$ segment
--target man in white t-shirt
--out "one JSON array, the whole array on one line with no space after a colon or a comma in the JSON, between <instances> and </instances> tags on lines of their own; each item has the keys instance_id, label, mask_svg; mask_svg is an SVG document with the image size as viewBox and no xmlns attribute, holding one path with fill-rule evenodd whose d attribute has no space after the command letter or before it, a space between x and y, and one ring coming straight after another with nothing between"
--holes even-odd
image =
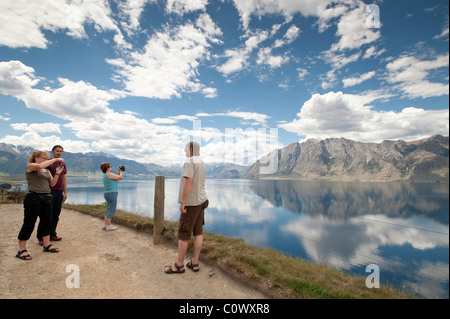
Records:
<instances>
[{"instance_id":1,"label":"man in white t-shirt","mask_svg":"<svg viewBox=\"0 0 450 319\"><path fill-rule=\"evenodd\" d=\"M193 233L194 237L194 256L192 260L188 262L186 266L195 272L199 272L199 267L198 262L202 246L203 240L204 210L208 206L209 202L205 190L206 170L204 162L200 159L200 145L195 142L188 142L185 148L187 158L185 162L181 176L178 201L180 204L180 217L178 233L178 258L174 265L165 267L165 274L185 273L184 262L184 258L188 247L188 243Z\"/></svg>"}]
</instances>

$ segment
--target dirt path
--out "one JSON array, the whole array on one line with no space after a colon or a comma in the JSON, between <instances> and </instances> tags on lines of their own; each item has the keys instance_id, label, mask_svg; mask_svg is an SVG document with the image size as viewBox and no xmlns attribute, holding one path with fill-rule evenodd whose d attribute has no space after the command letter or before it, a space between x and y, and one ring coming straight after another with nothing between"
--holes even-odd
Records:
<instances>
[{"instance_id":1,"label":"dirt path","mask_svg":"<svg viewBox=\"0 0 450 319\"><path fill-rule=\"evenodd\" d=\"M36 227L26 247L33 259L28 262L14 257L18 250L17 235L22 225L23 215L23 206L16 204L0 205L0 299L17 298L62 298L66 299L79 298L188 299L226 299L265 299L264 295L241 285L224 275L219 270L200 263L201 271L196 274L186 268L185 274L166 275L163 268L176 260L176 250L162 245L153 245L151 236L123 226L115 231L106 232L101 229L102 222L100 219L69 210L63 209L57 233L64 239L59 242L53 242L54 246L60 249L60 253L54 254L43 252L36 239ZM67 265L77 265L79 270L80 288L68 288L65 282L74 283L71 279L76 274L70 268L67 272Z\"/></svg>"}]
</instances>

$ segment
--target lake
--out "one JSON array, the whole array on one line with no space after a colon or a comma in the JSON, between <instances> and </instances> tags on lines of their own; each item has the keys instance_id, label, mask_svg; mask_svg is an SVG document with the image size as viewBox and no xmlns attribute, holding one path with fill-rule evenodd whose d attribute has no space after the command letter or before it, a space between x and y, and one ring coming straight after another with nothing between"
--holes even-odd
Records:
<instances>
[{"instance_id":1,"label":"lake","mask_svg":"<svg viewBox=\"0 0 450 319\"><path fill-rule=\"evenodd\" d=\"M298 257L317 263L326 263L345 272L367 277L366 266L376 264L380 271L380 282L428 298L449 298L449 183L363 182L302 181L280 180L231 180L207 179L206 188L210 204L205 217L205 230L230 237L243 238L250 244L274 249L293 257ZM154 180L124 180L119 182L118 209L153 218ZM69 178L68 193L68 203L79 204L97 204L105 202L103 195L103 186L100 179ZM165 220L178 220L179 214L177 201L178 195L179 179L165 179Z\"/></svg>"}]
</instances>

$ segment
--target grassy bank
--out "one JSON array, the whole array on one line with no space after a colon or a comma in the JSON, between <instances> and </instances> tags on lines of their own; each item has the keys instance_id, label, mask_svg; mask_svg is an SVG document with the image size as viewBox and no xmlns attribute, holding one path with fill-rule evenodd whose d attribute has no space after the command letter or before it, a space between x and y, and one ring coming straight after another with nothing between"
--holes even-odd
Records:
<instances>
[{"instance_id":1,"label":"grassy bank","mask_svg":"<svg viewBox=\"0 0 450 319\"><path fill-rule=\"evenodd\" d=\"M327 265L318 265L299 258L291 258L273 250L261 248L247 244L244 240L226 237L206 232L204 236L204 241L201 260L220 269L237 280L255 289L262 291L272 298L299 298L322 299L386 299L415 298L389 286L383 286L371 289L367 288L365 283L366 277L357 277L346 274ZM127 226L152 234L153 230L153 219L118 210L114 218L114 223ZM63 208L70 209L103 219L105 205L71 205L65 204ZM167 245L175 246L178 242L176 237L178 222L165 221L164 239ZM192 250L192 239L189 248Z\"/></svg>"}]
</instances>

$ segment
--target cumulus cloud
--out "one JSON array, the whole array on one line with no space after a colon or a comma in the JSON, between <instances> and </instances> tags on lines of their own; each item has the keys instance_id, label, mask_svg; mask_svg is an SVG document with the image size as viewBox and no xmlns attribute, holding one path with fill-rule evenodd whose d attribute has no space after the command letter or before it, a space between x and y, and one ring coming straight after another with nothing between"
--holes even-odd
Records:
<instances>
[{"instance_id":1,"label":"cumulus cloud","mask_svg":"<svg viewBox=\"0 0 450 319\"><path fill-rule=\"evenodd\" d=\"M212 43L221 42L218 38L221 34L221 30L215 25L207 14L203 14L193 23L188 22L183 25L175 27L166 27L161 31L155 33L148 41L142 51L135 51L129 57L105 60L110 64L115 67L116 71L128 92L133 95L151 98L168 99L175 97L181 97L181 93L201 92L208 97L214 97L216 93L214 88L209 88L198 81L198 69L201 62L210 58L209 49Z\"/></svg>"},{"instance_id":2,"label":"cumulus cloud","mask_svg":"<svg viewBox=\"0 0 450 319\"><path fill-rule=\"evenodd\" d=\"M140 118L133 112L127 111L120 113L113 110L109 104L111 100L120 99L123 95L113 92L101 90L86 82L75 82L65 79L60 79L58 88L37 89L35 87L42 79L35 75L35 70L18 61L0 62L0 93L10 95L24 102L26 106L52 115L65 121L63 125L48 123L35 124L17 123L13 124L13 129L27 131L21 136L6 135L0 142L48 149L56 143L63 145L68 152L103 151L123 158L163 165L182 162L185 157L183 150L185 143L201 133L205 154L210 161L220 161L227 160L242 164L249 164L249 159L253 160L258 154L254 150L265 153L271 149L266 145L279 146L273 140L270 144L262 143L262 136L268 135L256 129L246 130L244 136L238 132L221 132L214 128L203 128L197 133L196 128L186 129L176 125L180 121L193 121L201 117L224 116L238 119L244 124L264 126L269 118L267 115L253 112L230 111L223 113L170 116L166 118L155 118L150 121ZM73 133L78 140L63 139L55 135L49 136L40 136L44 133L61 133L61 128ZM236 157L228 157L230 153L223 153L228 149L236 149ZM245 159L238 151L244 149L247 153ZM260 136L259 150L255 148L257 142Z\"/></svg>"},{"instance_id":3,"label":"cumulus cloud","mask_svg":"<svg viewBox=\"0 0 450 319\"><path fill-rule=\"evenodd\" d=\"M425 110L420 108L408 107L399 112L391 111L375 111L370 104L383 96L375 94L359 95L345 94L341 92L330 92L325 94L315 94L302 106L297 119L287 123L280 124L279 127L300 136L305 136L304 140L311 138L322 139L332 137L342 137L363 142L378 142L391 139L416 140L435 134L448 135L449 127L449 110Z\"/></svg>"},{"instance_id":4,"label":"cumulus cloud","mask_svg":"<svg viewBox=\"0 0 450 319\"><path fill-rule=\"evenodd\" d=\"M26 131L30 132L43 133L61 133L60 126L59 124L55 123L34 123L30 124L26 123L14 123L10 126L15 130Z\"/></svg>"},{"instance_id":5,"label":"cumulus cloud","mask_svg":"<svg viewBox=\"0 0 450 319\"><path fill-rule=\"evenodd\" d=\"M64 146L65 150L76 153L78 152L83 153L88 152L92 150L89 143L85 141L74 140L61 138L60 136L54 135L47 136L43 136L37 132L27 132L20 136L7 135L0 140L1 144L2 143L17 145L23 145L31 147L38 150L51 150L54 145L58 144Z\"/></svg>"},{"instance_id":6,"label":"cumulus cloud","mask_svg":"<svg viewBox=\"0 0 450 319\"><path fill-rule=\"evenodd\" d=\"M332 45L331 51L340 51L358 49L362 46L376 41L381 35L379 29L368 28L365 23L366 18L367 16L365 12L366 6L363 4L355 8L342 16L337 25L337 30L336 35L340 38L338 42Z\"/></svg>"},{"instance_id":7,"label":"cumulus cloud","mask_svg":"<svg viewBox=\"0 0 450 319\"><path fill-rule=\"evenodd\" d=\"M421 60L414 56L407 54L403 55L397 59L387 64L386 68L388 73L387 78L388 82L396 85L396 88L403 92L406 97L413 98L426 98L436 96L449 95L449 84L447 83L432 82L428 79L433 71L448 69L449 63L449 54L447 53L428 60ZM448 80L448 71L446 74Z\"/></svg>"},{"instance_id":8,"label":"cumulus cloud","mask_svg":"<svg viewBox=\"0 0 450 319\"><path fill-rule=\"evenodd\" d=\"M160 126L139 118L134 114L129 112L121 113L116 112L110 107L109 101L124 97L116 92L103 91L88 83L81 81L75 82L65 79L59 79L60 87L54 89L48 88L43 90L34 88L40 80L34 73L34 69L16 61L0 62L0 93L12 96L24 102L26 106L54 116L67 122L61 126L73 133L81 141L64 140L56 136L41 137L38 133L59 133L55 125L41 124L14 124L14 129L28 131L21 136L6 136L0 141L17 145L27 145L39 148L59 142L70 152L84 152L94 149L116 155L123 158L132 159L144 162L163 163L169 158L174 159L175 154L180 153L180 161L183 159L181 152L178 152L179 145L185 136L189 136L189 132L176 126Z\"/></svg>"},{"instance_id":9,"label":"cumulus cloud","mask_svg":"<svg viewBox=\"0 0 450 319\"><path fill-rule=\"evenodd\" d=\"M15 1L0 1L0 41L0 45L4 45L12 48L30 48L35 47L44 49L49 45L49 41L45 36L45 31L51 31L53 32L64 31L70 36L76 38L87 38L84 24L91 24L99 31L114 31L118 37L115 38L120 46L126 46L120 31L111 17L111 11L107 1L99 0L84 0L81 5L76 1L54 0L50 1L44 5L40 1L17 0Z\"/></svg>"}]
</instances>

